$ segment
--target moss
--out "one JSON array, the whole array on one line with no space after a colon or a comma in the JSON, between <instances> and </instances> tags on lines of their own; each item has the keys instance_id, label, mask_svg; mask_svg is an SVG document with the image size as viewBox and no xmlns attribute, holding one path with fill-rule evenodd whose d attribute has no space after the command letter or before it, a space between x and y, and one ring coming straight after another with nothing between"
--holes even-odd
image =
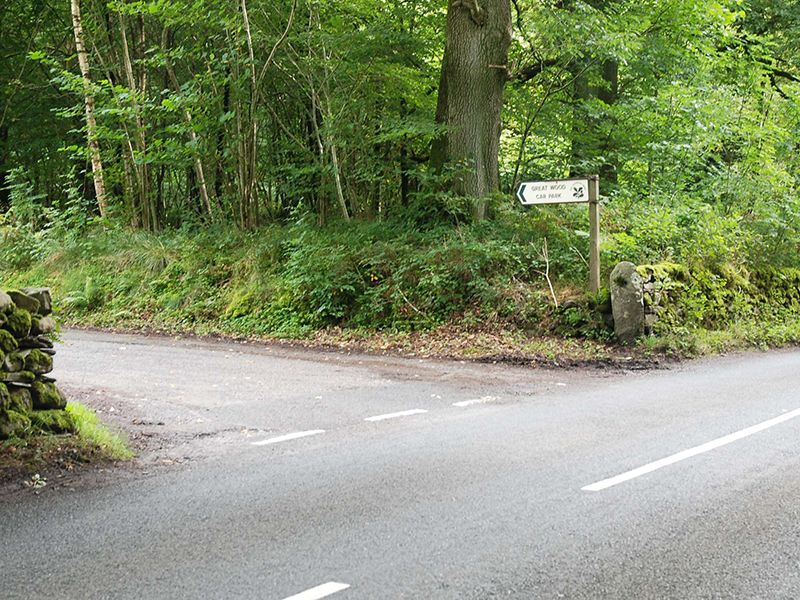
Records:
<instances>
[{"instance_id":1,"label":"moss","mask_svg":"<svg viewBox=\"0 0 800 600\"><path fill-rule=\"evenodd\" d=\"M27 371L22 371L10 373L4 371L0 371L0 382L10 382L27 383L29 384L35 381L36 377L34 373Z\"/></svg>"},{"instance_id":2,"label":"moss","mask_svg":"<svg viewBox=\"0 0 800 600\"><path fill-rule=\"evenodd\" d=\"M29 335L31 328L31 313L24 309L18 309L9 315L6 324L3 326L17 338L23 338Z\"/></svg>"},{"instance_id":3,"label":"moss","mask_svg":"<svg viewBox=\"0 0 800 600\"><path fill-rule=\"evenodd\" d=\"M688 283L690 278L688 269L684 266L676 263L668 262L662 262L657 264L641 265L636 268L637 272L644 278L654 277L657 281L663 281L667 279L683 283Z\"/></svg>"},{"instance_id":4,"label":"moss","mask_svg":"<svg viewBox=\"0 0 800 600\"><path fill-rule=\"evenodd\" d=\"M19 435L23 431L30 428L31 422L27 414L21 413L12 409L4 412L0 412L0 438L6 438L12 435Z\"/></svg>"},{"instance_id":5,"label":"moss","mask_svg":"<svg viewBox=\"0 0 800 600\"><path fill-rule=\"evenodd\" d=\"M742 271L738 270L735 266L730 263L721 263L714 266L712 272L724 279L727 283L728 287L737 288L748 288L750 284L747 278L749 275L746 270Z\"/></svg>"},{"instance_id":6,"label":"moss","mask_svg":"<svg viewBox=\"0 0 800 600\"><path fill-rule=\"evenodd\" d=\"M13 335L4 329L0 329L0 350L1 350L7 353L16 350L18 346L18 342Z\"/></svg>"},{"instance_id":7,"label":"moss","mask_svg":"<svg viewBox=\"0 0 800 600\"><path fill-rule=\"evenodd\" d=\"M33 403L31 391L26 388L11 387L10 394L9 410L24 414L32 413L33 407Z\"/></svg>"},{"instance_id":8,"label":"moss","mask_svg":"<svg viewBox=\"0 0 800 600\"><path fill-rule=\"evenodd\" d=\"M23 288L21 291L30 297L38 301L39 305L38 309L32 312L45 316L52 312L52 300L51 289L48 287L31 287L29 288Z\"/></svg>"},{"instance_id":9,"label":"moss","mask_svg":"<svg viewBox=\"0 0 800 600\"><path fill-rule=\"evenodd\" d=\"M11 372L17 372L22 371L24 367L25 361L24 357L20 354L16 353L9 353L6 357L4 361L2 361L2 367L4 371Z\"/></svg>"},{"instance_id":10,"label":"moss","mask_svg":"<svg viewBox=\"0 0 800 600\"><path fill-rule=\"evenodd\" d=\"M765 310L773 312L777 309L786 309L796 312L800 310L800 270L791 268L787 269L762 268L757 270L752 274L753 286L751 293L753 304L760 306Z\"/></svg>"},{"instance_id":11,"label":"moss","mask_svg":"<svg viewBox=\"0 0 800 600\"><path fill-rule=\"evenodd\" d=\"M46 354L39 349L33 349L25 356L24 365L24 369L35 374L40 375L48 373L53 370L53 359L51 355Z\"/></svg>"},{"instance_id":12,"label":"moss","mask_svg":"<svg viewBox=\"0 0 800 600\"><path fill-rule=\"evenodd\" d=\"M32 396L32 407L38 410L61 409L65 408L66 404L66 398L56 386L54 383L43 383L38 381L33 383L31 388Z\"/></svg>"},{"instance_id":13,"label":"moss","mask_svg":"<svg viewBox=\"0 0 800 600\"><path fill-rule=\"evenodd\" d=\"M4 411L9 408L10 404L10 394L8 389L6 385L0 382L0 412Z\"/></svg>"},{"instance_id":14,"label":"moss","mask_svg":"<svg viewBox=\"0 0 800 600\"><path fill-rule=\"evenodd\" d=\"M13 290L6 292L11 298L18 309L22 309L26 310L30 313L37 313L39 310L39 301L32 297L18 290Z\"/></svg>"},{"instance_id":15,"label":"moss","mask_svg":"<svg viewBox=\"0 0 800 600\"><path fill-rule=\"evenodd\" d=\"M29 415L31 427L36 430L46 433L56 434L69 433L74 433L76 429L75 424L70 414L63 410L38 410L33 412Z\"/></svg>"}]
</instances>

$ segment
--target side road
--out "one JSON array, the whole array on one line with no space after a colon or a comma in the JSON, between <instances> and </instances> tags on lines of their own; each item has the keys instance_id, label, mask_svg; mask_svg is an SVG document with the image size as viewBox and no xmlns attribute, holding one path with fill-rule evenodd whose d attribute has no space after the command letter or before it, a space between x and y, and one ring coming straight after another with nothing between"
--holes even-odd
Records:
<instances>
[{"instance_id":1,"label":"side road","mask_svg":"<svg viewBox=\"0 0 800 600\"><path fill-rule=\"evenodd\" d=\"M545 369L443 360L430 360L377 356L345 351L319 351L236 341L119 334L69 329L64 335L65 344L60 347L55 375L71 397L97 408L105 421L128 432L145 465L171 464L211 457L229 447L237 447L247 440L308 429L334 429L360 422L363 418L407 409L407 397L413 397L415 408L429 410L490 397L494 403L508 404L556 393L623 375L624 369Z\"/></svg>"}]
</instances>

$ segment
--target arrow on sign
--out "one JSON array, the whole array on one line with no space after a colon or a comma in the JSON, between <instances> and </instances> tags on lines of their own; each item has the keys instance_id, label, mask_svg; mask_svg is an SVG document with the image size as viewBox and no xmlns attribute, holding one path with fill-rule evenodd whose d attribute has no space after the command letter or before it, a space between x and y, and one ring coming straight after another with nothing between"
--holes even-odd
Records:
<instances>
[{"instance_id":1,"label":"arrow on sign","mask_svg":"<svg viewBox=\"0 0 800 600\"><path fill-rule=\"evenodd\" d=\"M525 195L525 189L528 184L529 183L521 183L517 191L516 195L519 200L522 204L526 204Z\"/></svg>"}]
</instances>

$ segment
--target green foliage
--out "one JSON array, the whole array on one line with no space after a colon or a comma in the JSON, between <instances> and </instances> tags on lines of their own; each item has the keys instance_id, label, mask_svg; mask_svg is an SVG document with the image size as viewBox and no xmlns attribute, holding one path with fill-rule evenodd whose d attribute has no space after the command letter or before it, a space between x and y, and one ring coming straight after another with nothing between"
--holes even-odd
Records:
<instances>
[{"instance_id":1,"label":"green foliage","mask_svg":"<svg viewBox=\"0 0 800 600\"><path fill-rule=\"evenodd\" d=\"M294 336L315 328L338 325L409 329L433 327L471 310L509 320L535 318L541 301L536 294L518 293L520 284L533 288L544 281L540 274L544 267L538 230L544 221L532 218L415 231L402 221L321 228L302 220L290 227L274 227L250 234L219 228L152 234L95 228L79 239L58 238L55 252L33 270L9 277L19 285L43 279L51 282L65 314L98 324L115 321L142 322L153 319L184 327L207 327L215 323L232 332ZM582 268L576 266L574 250L555 247L551 253L551 278L566 282L585 276ZM585 239L568 237L570 243L585 244Z\"/></svg>"},{"instance_id":2,"label":"green foliage","mask_svg":"<svg viewBox=\"0 0 800 600\"><path fill-rule=\"evenodd\" d=\"M4 218L11 223L21 227L27 226L35 229L44 222L46 209L40 201L46 198L46 194L36 193L34 186L24 168L20 166L12 169L8 172L6 190L8 191L10 207Z\"/></svg>"}]
</instances>

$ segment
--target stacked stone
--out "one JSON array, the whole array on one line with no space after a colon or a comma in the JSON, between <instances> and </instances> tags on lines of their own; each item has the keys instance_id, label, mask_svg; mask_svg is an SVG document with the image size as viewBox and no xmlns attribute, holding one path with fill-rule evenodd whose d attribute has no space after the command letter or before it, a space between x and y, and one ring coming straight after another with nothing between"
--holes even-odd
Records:
<instances>
[{"instance_id":1,"label":"stacked stone","mask_svg":"<svg viewBox=\"0 0 800 600\"><path fill-rule=\"evenodd\" d=\"M53 369L54 343L46 336L55 332L56 323L52 316L52 300L49 288L25 288L7 292L0 291L0 438L5 438L12 434L23 432L33 424L38 429L58 433L69 430L71 421L63 410L66 405L66 398L48 375Z\"/></svg>"},{"instance_id":2,"label":"stacked stone","mask_svg":"<svg viewBox=\"0 0 800 600\"><path fill-rule=\"evenodd\" d=\"M663 309L661 305L662 295L662 283L656 279L656 275L652 274L643 279L644 324L644 328L645 334L649 335L653 333L654 326L659 321L659 315Z\"/></svg>"}]
</instances>

